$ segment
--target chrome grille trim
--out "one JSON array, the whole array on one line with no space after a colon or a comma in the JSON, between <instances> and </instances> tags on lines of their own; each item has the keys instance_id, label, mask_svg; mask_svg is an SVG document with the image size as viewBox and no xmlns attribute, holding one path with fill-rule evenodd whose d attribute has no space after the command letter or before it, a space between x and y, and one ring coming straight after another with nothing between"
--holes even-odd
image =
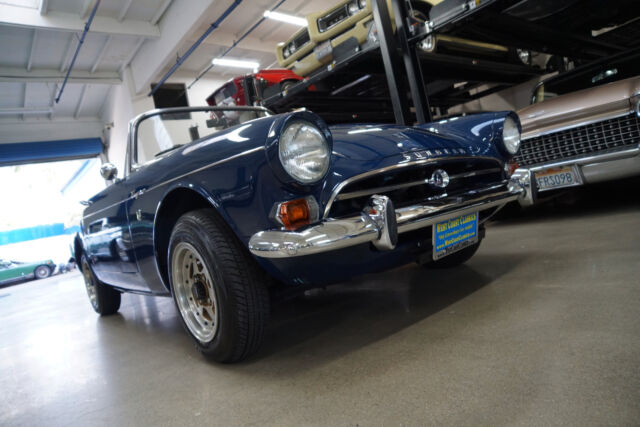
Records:
<instances>
[{"instance_id":1,"label":"chrome grille trim","mask_svg":"<svg viewBox=\"0 0 640 427\"><path fill-rule=\"evenodd\" d=\"M420 180L406 183L374 188L346 193L338 194L334 201L346 200L375 194L387 192L410 187L429 184L428 180ZM501 172L500 167L467 172L448 176L451 181L464 178L483 175L492 173Z\"/></svg>"},{"instance_id":2,"label":"chrome grille trim","mask_svg":"<svg viewBox=\"0 0 640 427\"><path fill-rule=\"evenodd\" d=\"M438 157L435 157L411 161L404 161L390 166L366 172L349 178L341 182L335 186L329 199L325 207L322 218L327 218L332 206L341 190L348 185L363 179L369 178L376 175L385 173L393 170L406 168L415 166L435 163L448 160L454 161L463 160L489 160L501 165L501 163L496 157L482 156L442 156Z\"/></svg>"},{"instance_id":3,"label":"chrome grille trim","mask_svg":"<svg viewBox=\"0 0 640 427\"><path fill-rule=\"evenodd\" d=\"M541 135L523 140L521 145L520 152L515 158L518 164L525 167L574 158L578 158L596 153L614 151L636 145L640 142L640 117L633 113L606 119Z\"/></svg>"}]
</instances>

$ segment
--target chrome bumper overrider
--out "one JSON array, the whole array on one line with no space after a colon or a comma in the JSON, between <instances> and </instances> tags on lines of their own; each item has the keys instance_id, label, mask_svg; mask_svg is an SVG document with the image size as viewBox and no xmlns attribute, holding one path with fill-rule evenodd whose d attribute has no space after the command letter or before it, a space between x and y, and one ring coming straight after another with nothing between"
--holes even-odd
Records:
<instances>
[{"instance_id":1,"label":"chrome bumper overrider","mask_svg":"<svg viewBox=\"0 0 640 427\"><path fill-rule=\"evenodd\" d=\"M534 204L538 198L535 177L535 173L554 168L574 165L579 169L581 182L589 184L632 176L640 174L640 145L635 147L617 151L589 155L584 157L558 161L529 167L522 167L517 169L512 176L512 180L517 180L522 186L525 192L518 202L523 206L529 206Z\"/></svg>"},{"instance_id":2,"label":"chrome bumper overrider","mask_svg":"<svg viewBox=\"0 0 640 427\"><path fill-rule=\"evenodd\" d=\"M445 220L469 213L481 211L495 207L499 207L524 195L523 185L513 180L495 185L475 190L456 196L449 196L402 208L394 209L392 202L386 196L374 195L359 215L347 218L337 219L327 218L317 224L298 231L276 230L262 231L253 235L249 243L249 249L256 256L268 258L284 258L321 253L369 242L381 250L392 250L395 246L398 234L426 227Z\"/></svg>"}]
</instances>

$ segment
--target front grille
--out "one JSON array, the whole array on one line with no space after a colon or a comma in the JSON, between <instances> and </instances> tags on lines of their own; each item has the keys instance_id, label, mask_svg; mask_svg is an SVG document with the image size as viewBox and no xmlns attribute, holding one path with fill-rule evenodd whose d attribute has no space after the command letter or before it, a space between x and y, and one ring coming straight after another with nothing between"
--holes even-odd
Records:
<instances>
[{"instance_id":1,"label":"front grille","mask_svg":"<svg viewBox=\"0 0 640 427\"><path fill-rule=\"evenodd\" d=\"M376 194L389 196L396 208L407 206L430 199L434 200L445 195L454 196L460 193L500 182L504 179L504 172L501 166L497 161L488 159L460 159L396 169L351 182L342 188L335 198L328 213L329 217L336 218L354 215L363 209L371 195ZM427 183L436 169L442 169L449 175L450 181L446 188L440 188Z\"/></svg>"},{"instance_id":2,"label":"front grille","mask_svg":"<svg viewBox=\"0 0 640 427\"><path fill-rule=\"evenodd\" d=\"M640 144L640 120L635 113L620 117L609 119L594 123L531 138L522 141L520 152L515 158L516 162L521 166L527 166L569 159L606 151L614 151L621 148Z\"/></svg>"}]
</instances>

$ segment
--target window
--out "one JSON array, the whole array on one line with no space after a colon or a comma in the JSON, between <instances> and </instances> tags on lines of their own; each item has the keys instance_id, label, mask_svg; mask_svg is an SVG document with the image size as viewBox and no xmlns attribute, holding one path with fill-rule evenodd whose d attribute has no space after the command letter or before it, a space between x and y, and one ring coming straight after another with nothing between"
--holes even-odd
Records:
<instances>
[{"instance_id":1,"label":"window","mask_svg":"<svg viewBox=\"0 0 640 427\"><path fill-rule=\"evenodd\" d=\"M158 108L185 107L189 106L185 84L179 83L165 83L153 94L154 106ZM184 114L176 115L174 114L162 119L169 120L189 119L189 113L182 113ZM156 84L152 84L152 90L158 85Z\"/></svg>"},{"instance_id":2,"label":"window","mask_svg":"<svg viewBox=\"0 0 640 427\"><path fill-rule=\"evenodd\" d=\"M168 113L149 116L140 121L137 127L134 144L133 163L137 165L143 165L161 158L168 154L177 148L197 140L201 140L231 127L237 127L235 131L220 136L220 140L231 140L238 143L250 140L243 134L249 126L238 126L251 120L269 115L268 111L257 109L235 109L231 106L229 110L222 110L215 107L193 107L186 117L175 117L182 114ZM209 138L207 145L215 143L217 138Z\"/></svg>"},{"instance_id":3,"label":"window","mask_svg":"<svg viewBox=\"0 0 640 427\"><path fill-rule=\"evenodd\" d=\"M220 105L225 99L233 97L237 92L237 88L233 82L222 87L222 88L215 92L214 96L215 104Z\"/></svg>"}]
</instances>

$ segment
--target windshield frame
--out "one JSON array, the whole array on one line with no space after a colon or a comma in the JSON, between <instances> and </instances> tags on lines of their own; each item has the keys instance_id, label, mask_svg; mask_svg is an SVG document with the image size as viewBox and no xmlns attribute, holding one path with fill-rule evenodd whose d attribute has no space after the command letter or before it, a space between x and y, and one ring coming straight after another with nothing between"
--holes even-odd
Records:
<instances>
[{"instance_id":1,"label":"windshield frame","mask_svg":"<svg viewBox=\"0 0 640 427\"><path fill-rule=\"evenodd\" d=\"M143 165L138 164L137 149L137 143L138 129L142 121L154 116L170 113L203 112L212 111L250 111L263 112L269 115L275 115L272 111L264 107L254 106L231 106L227 107L215 106L201 106L197 107L175 107L150 110L137 116L129 122L128 128L127 145L127 150L125 156L125 167L124 176L126 177L132 173L140 169Z\"/></svg>"}]
</instances>

